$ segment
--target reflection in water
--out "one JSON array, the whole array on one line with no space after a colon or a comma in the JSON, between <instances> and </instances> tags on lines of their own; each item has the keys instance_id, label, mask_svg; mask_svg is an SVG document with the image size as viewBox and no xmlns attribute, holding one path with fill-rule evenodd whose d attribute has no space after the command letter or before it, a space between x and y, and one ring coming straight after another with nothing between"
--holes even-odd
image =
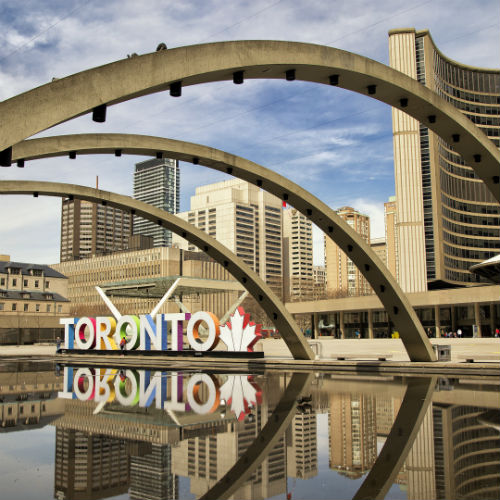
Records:
<instances>
[{"instance_id":1,"label":"reflection in water","mask_svg":"<svg viewBox=\"0 0 500 500\"><path fill-rule=\"evenodd\" d=\"M2 432L16 431L42 427L47 424L64 410L64 403L57 398L57 392L62 389L62 381L54 375L52 363L11 362L0 365L0 406L1 428Z\"/></svg>"},{"instance_id":2,"label":"reflection in water","mask_svg":"<svg viewBox=\"0 0 500 500\"><path fill-rule=\"evenodd\" d=\"M497 383L440 380L356 375L263 373L256 375L165 372L66 367L58 377L52 365L20 363L0 366L1 432L24 431L51 423L55 426L54 490L39 498L97 499L121 495L134 499L175 499L188 497L262 499L280 495L297 498L383 498L390 487L391 497L413 499L498 498L500 493L500 434L497 426L499 395Z\"/></svg>"},{"instance_id":3,"label":"reflection in water","mask_svg":"<svg viewBox=\"0 0 500 500\"><path fill-rule=\"evenodd\" d=\"M403 401L384 445L377 459L360 488L354 497L355 500L374 499L384 498L414 443L418 433L420 432L425 413L430 404L436 381L435 377L430 378L414 378L409 380Z\"/></svg>"},{"instance_id":4,"label":"reflection in water","mask_svg":"<svg viewBox=\"0 0 500 500\"><path fill-rule=\"evenodd\" d=\"M359 478L373 466L377 456L377 437L376 400L374 396L352 393L331 394L329 411L330 431L330 468L337 471L341 474L353 479Z\"/></svg>"}]
</instances>

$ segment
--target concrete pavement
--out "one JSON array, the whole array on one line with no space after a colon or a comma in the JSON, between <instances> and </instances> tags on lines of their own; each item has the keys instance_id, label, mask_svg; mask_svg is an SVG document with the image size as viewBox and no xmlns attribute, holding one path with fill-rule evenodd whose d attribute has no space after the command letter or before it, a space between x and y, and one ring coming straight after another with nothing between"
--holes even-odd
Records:
<instances>
[{"instance_id":1,"label":"concrete pavement","mask_svg":"<svg viewBox=\"0 0 500 500\"><path fill-rule=\"evenodd\" d=\"M329 338L325 339L321 338L310 342L319 344L319 349L314 348L318 355L318 359L327 360L332 359L336 356L344 355L361 359L376 359L377 355L388 355L388 361L407 362L409 358L400 339L351 339L339 340ZM453 338L449 339L431 339L431 343L435 345L451 345L451 361L460 361L466 356L474 354L479 356L486 355L494 357L491 361L500 363L500 339L492 338L466 338L460 339ZM11 356L50 356L55 355L55 344L36 344L32 345L12 346L0 346L0 357ZM257 344L256 350L263 350L266 358L287 359L293 358L285 343L282 339L264 339Z\"/></svg>"}]
</instances>

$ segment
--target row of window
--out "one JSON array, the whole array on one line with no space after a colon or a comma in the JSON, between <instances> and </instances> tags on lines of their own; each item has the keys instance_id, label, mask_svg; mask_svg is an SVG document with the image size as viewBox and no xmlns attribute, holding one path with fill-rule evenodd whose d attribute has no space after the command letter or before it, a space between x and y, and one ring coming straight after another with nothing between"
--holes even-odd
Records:
<instances>
[{"instance_id":1,"label":"row of window","mask_svg":"<svg viewBox=\"0 0 500 500\"><path fill-rule=\"evenodd\" d=\"M488 249L500 249L500 240L486 240L479 238L469 238L452 234L445 231L443 234L444 240L452 244L461 246L466 247Z\"/></svg>"},{"instance_id":2,"label":"row of window","mask_svg":"<svg viewBox=\"0 0 500 500\"><path fill-rule=\"evenodd\" d=\"M494 201L491 193L486 188L483 182L476 182L460 178L456 178L449 175L441 169L440 174L440 180L441 188L444 193L452 195L463 200L475 202L490 202Z\"/></svg>"},{"instance_id":3,"label":"row of window","mask_svg":"<svg viewBox=\"0 0 500 500\"><path fill-rule=\"evenodd\" d=\"M445 218L443 218L443 227L455 233L468 235L473 236L480 236L490 238L500 238L500 228L488 226L489 227L475 227L470 225L466 225L456 224L452 222Z\"/></svg>"},{"instance_id":4,"label":"row of window","mask_svg":"<svg viewBox=\"0 0 500 500\"><path fill-rule=\"evenodd\" d=\"M491 251L475 249L475 250L454 247L446 244L444 244L444 248L445 254L456 257L466 259L483 261L489 259L497 253ZM469 266L471 265L469 262Z\"/></svg>"},{"instance_id":5,"label":"row of window","mask_svg":"<svg viewBox=\"0 0 500 500\"><path fill-rule=\"evenodd\" d=\"M470 213L481 214L489 214L500 215L500 209L495 205L478 205L473 203L469 203L461 200L456 200L447 196L442 193L442 201L444 205L452 209Z\"/></svg>"},{"instance_id":6,"label":"row of window","mask_svg":"<svg viewBox=\"0 0 500 500\"><path fill-rule=\"evenodd\" d=\"M23 305L23 312L28 312L32 311L37 312L41 312L42 309L41 304L35 304L35 307L30 309L29 304L25 303ZM48 313L52 312L52 305L47 303L44 311ZM18 303L14 302L11 305L11 311L18 311ZM0 302L0 311L6 311L5 307L6 303ZM57 312L60 313L62 312L62 305L57 305Z\"/></svg>"},{"instance_id":7,"label":"row of window","mask_svg":"<svg viewBox=\"0 0 500 500\"><path fill-rule=\"evenodd\" d=\"M17 287L18 279L16 278L12 278L11 282L11 286L13 287ZM7 281L6 282L6 278L2 277L1 279L0 277L0 286L5 286ZM34 285L33 283L34 288L39 288L40 286L40 280L34 280ZM28 287L29 285L29 280L24 278L23 283L23 287ZM49 288L50 281L45 281L45 288Z\"/></svg>"},{"instance_id":8,"label":"row of window","mask_svg":"<svg viewBox=\"0 0 500 500\"><path fill-rule=\"evenodd\" d=\"M460 222L468 224L472 224L486 226L500 226L500 218L496 217L486 217L483 215L477 215L466 214L461 212L457 212L450 210L444 205L442 209L443 216L453 221Z\"/></svg>"}]
</instances>

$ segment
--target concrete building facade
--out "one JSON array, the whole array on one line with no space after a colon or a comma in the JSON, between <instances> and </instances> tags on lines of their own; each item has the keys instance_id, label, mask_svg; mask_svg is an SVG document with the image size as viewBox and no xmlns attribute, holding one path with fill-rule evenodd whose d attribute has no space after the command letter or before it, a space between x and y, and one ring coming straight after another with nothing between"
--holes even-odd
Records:
<instances>
[{"instance_id":1,"label":"concrete building facade","mask_svg":"<svg viewBox=\"0 0 500 500\"><path fill-rule=\"evenodd\" d=\"M134 174L134 198L166 211L173 214L179 213L180 207L180 174L178 160L162 158L143 161L136 164ZM133 233L148 236L154 238L154 247L171 246L172 242L172 235L170 230L165 229L154 223L138 217L134 217L133 222Z\"/></svg>"},{"instance_id":2,"label":"concrete building facade","mask_svg":"<svg viewBox=\"0 0 500 500\"><path fill-rule=\"evenodd\" d=\"M290 208L283 211L283 271L284 301L291 301L306 300L313 297L314 282L313 273L312 222L294 208Z\"/></svg>"},{"instance_id":3,"label":"concrete building facade","mask_svg":"<svg viewBox=\"0 0 500 500\"><path fill-rule=\"evenodd\" d=\"M145 280L153 281L168 277L176 277L180 276L221 280L231 279L229 273L221 266L202 253L185 251L176 248L161 247L156 248L111 254L78 261L65 262L52 266L68 277L68 297L71 301L71 315L108 315L109 311L94 286L109 283L139 284ZM181 300L190 311L203 310L210 311L221 318L237 297L237 292L206 293L192 293ZM159 301L157 297L146 297L137 293L137 297L114 297L113 302L122 314L149 314ZM179 306L172 302L167 302L159 312L178 312Z\"/></svg>"},{"instance_id":4,"label":"concrete building facade","mask_svg":"<svg viewBox=\"0 0 500 500\"><path fill-rule=\"evenodd\" d=\"M326 298L326 267L323 265L313 265L313 283L314 281L313 295L314 299L322 299Z\"/></svg>"},{"instance_id":5,"label":"concrete building facade","mask_svg":"<svg viewBox=\"0 0 500 500\"><path fill-rule=\"evenodd\" d=\"M325 237L325 256L327 291L328 296L347 296L366 295L372 293L371 288L367 281L351 260L347 256L331 239ZM362 238L366 243L370 244L370 221L368 216L361 213L351 207L342 207L336 211L339 216L347 222Z\"/></svg>"},{"instance_id":6,"label":"concrete building facade","mask_svg":"<svg viewBox=\"0 0 500 500\"><path fill-rule=\"evenodd\" d=\"M191 197L191 210L177 215L212 236L243 260L247 264L282 298L283 288L282 207L282 202L274 196L244 181L236 179L212 184L196 188L195 195ZM175 246L195 251L199 250L175 234L173 240Z\"/></svg>"},{"instance_id":7,"label":"concrete building facade","mask_svg":"<svg viewBox=\"0 0 500 500\"><path fill-rule=\"evenodd\" d=\"M105 206L83 200L68 198L62 200L61 219L61 232L60 261L62 262L87 258L91 256L109 253L126 249L131 233L132 222L131 215L119 209L109 206Z\"/></svg>"},{"instance_id":8,"label":"concrete building facade","mask_svg":"<svg viewBox=\"0 0 500 500\"><path fill-rule=\"evenodd\" d=\"M386 263L387 261L387 254L386 241L384 237L380 237L382 238L374 238L370 240L370 244L371 248L376 254L380 259L382 262Z\"/></svg>"},{"instance_id":9,"label":"concrete building facade","mask_svg":"<svg viewBox=\"0 0 500 500\"><path fill-rule=\"evenodd\" d=\"M51 267L44 265L11 261L9 255L0 255L0 343L10 343L19 344L43 340L53 340L60 332L59 318L65 316L69 313L70 307L68 297L68 278Z\"/></svg>"},{"instance_id":10,"label":"concrete building facade","mask_svg":"<svg viewBox=\"0 0 500 500\"><path fill-rule=\"evenodd\" d=\"M465 287L408 294L408 298L425 330L435 337L440 337L447 332L456 332L460 327L464 337L493 337L496 328L500 328L500 285L474 286L473 293ZM288 310L294 315L308 315L315 330L314 335L319 335L318 324L332 325L331 335L341 338L352 338L356 330L360 331L361 337L376 338L389 336L395 329L378 297L374 295L362 297L350 297L286 304Z\"/></svg>"},{"instance_id":11,"label":"concrete building facade","mask_svg":"<svg viewBox=\"0 0 500 500\"><path fill-rule=\"evenodd\" d=\"M398 256L397 251L398 247L397 243L396 220L396 198L394 196L389 198L389 201L384 203L384 217L385 231L386 253L386 262L387 267L393 276L397 278L398 276Z\"/></svg>"},{"instance_id":12,"label":"concrete building facade","mask_svg":"<svg viewBox=\"0 0 500 500\"><path fill-rule=\"evenodd\" d=\"M500 206L488 189L450 144L444 141L426 127L400 110L393 108L394 156L396 191L398 274L400 286L407 292L417 292L450 284L466 285L483 280L468 271L471 266L494 256L500 252ZM390 66L419 81L456 107L485 133L498 148L500 137L500 71L471 67L452 61L439 51L427 30L399 29L389 31L389 50ZM457 143L461 138L457 135L453 140ZM475 161L480 162L481 158L476 154Z\"/></svg>"}]
</instances>

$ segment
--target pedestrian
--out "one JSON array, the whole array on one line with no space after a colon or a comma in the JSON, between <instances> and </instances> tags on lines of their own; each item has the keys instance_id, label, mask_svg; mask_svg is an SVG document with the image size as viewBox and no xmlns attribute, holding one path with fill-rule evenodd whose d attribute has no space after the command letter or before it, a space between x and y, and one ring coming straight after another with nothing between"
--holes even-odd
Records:
<instances>
[{"instance_id":1,"label":"pedestrian","mask_svg":"<svg viewBox=\"0 0 500 500\"><path fill-rule=\"evenodd\" d=\"M457 334L458 338L461 338L462 336L462 330L459 328L458 327Z\"/></svg>"},{"instance_id":2,"label":"pedestrian","mask_svg":"<svg viewBox=\"0 0 500 500\"><path fill-rule=\"evenodd\" d=\"M498 328L496 328L495 331L495 338L499 338L500 336L500 329Z\"/></svg>"},{"instance_id":3,"label":"pedestrian","mask_svg":"<svg viewBox=\"0 0 500 500\"><path fill-rule=\"evenodd\" d=\"M62 338L58 337L56 339L56 353L59 353L61 349L61 339Z\"/></svg>"},{"instance_id":4,"label":"pedestrian","mask_svg":"<svg viewBox=\"0 0 500 500\"><path fill-rule=\"evenodd\" d=\"M125 348L126 344L126 340L125 337L121 337L120 343L119 344L122 358L124 355Z\"/></svg>"},{"instance_id":5,"label":"pedestrian","mask_svg":"<svg viewBox=\"0 0 500 500\"><path fill-rule=\"evenodd\" d=\"M355 332L355 336L358 340L360 338L360 334L359 330L356 330Z\"/></svg>"}]
</instances>

